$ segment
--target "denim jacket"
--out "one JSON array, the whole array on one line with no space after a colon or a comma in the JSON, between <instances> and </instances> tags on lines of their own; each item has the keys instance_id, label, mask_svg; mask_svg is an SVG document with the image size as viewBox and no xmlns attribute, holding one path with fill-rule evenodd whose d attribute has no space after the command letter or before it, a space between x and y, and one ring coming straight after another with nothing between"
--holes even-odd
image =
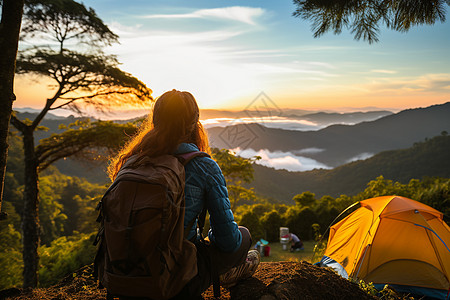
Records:
<instances>
[{"instance_id":1,"label":"denim jacket","mask_svg":"<svg viewBox=\"0 0 450 300\"><path fill-rule=\"evenodd\" d=\"M185 212L184 227L186 228L191 220L199 215L205 204L210 216L210 230L208 234L209 239L221 250L225 252L234 252L240 247L242 238L231 209L225 179L220 168L216 162L210 158L206 157L196 157L185 166L186 179L185 180ZM174 154L181 154L200 150L195 144L190 143L181 143ZM190 230L188 239L192 239L196 234L197 217L194 225Z\"/></svg>"}]
</instances>

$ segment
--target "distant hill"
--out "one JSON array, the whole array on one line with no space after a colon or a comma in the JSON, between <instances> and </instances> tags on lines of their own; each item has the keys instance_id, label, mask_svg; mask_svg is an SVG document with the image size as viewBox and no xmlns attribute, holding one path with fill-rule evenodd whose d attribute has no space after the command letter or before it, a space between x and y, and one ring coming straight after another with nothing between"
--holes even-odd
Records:
<instances>
[{"instance_id":1,"label":"distant hill","mask_svg":"<svg viewBox=\"0 0 450 300\"><path fill-rule=\"evenodd\" d=\"M205 109L204 109L201 109L200 114L200 119L204 120L214 118L248 118L253 114L249 111L243 110L238 110L234 111L230 110ZM258 112L261 117L268 116L289 116L287 115L299 117L303 115L310 114L313 112L299 109L282 109L284 110L279 109L275 110L276 109L268 109L266 110L264 109Z\"/></svg>"},{"instance_id":2,"label":"distant hill","mask_svg":"<svg viewBox=\"0 0 450 300\"><path fill-rule=\"evenodd\" d=\"M41 110L36 109L28 107L23 107L25 108L14 108L14 110L27 117L31 119L32 118L34 119L40 112ZM59 116L51 113L47 113L45 117L45 119L64 119L67 118L63 116Z\"/></svg>"},{"instance_id":3,"label":"distant hill","mask_svg":"<svg viewBox=\"0 0 450 300\"><path fill-rule=\"evenodd\" d=\"M413 178L420 179L426 176L431 177L436 176L450 178L450 136L442 135L413 145L412 148L382 152L366 160L349 163L331 170L316 170L305 172L290 172L283 170L277 170L254 164L255 179L249 186L253 187L258 194L287 203L293 203L291 199L295 195L307 191L311 191L319 197L326 195L336 197L342 194L354 195L363 190L368 182L381 175L388 179L405 183Z\"/></svg>"},{"instance_id":4,"label":"distant hill","mask_svg":"<svg viewBox=\"0 0 450 300\"><path fill-rule=\"evenodd\" d=\"M41 121L40 126L45 126L49 130L38 130L35 134L35 141L39 141L40 139L48 137L54 133L59 133L65 130L58 129L61 124L68 125L75 122L77 120L82 120L87 118L76 117L72 115L66 117L62 117L54 115L48 112L44 119ZM38 113L36 112L22 111L24 112L17 111L16 116L21 120L28 119L33 120L37 117ZM11 131L16 129L12 126L11 126Z\"/></svg>"},{"instance_id":5,"label":"distant hill","mask_svg":"<svg viewBox=\"0 0 450 300\"><path fill-rule=\"evenodd\" d=\"M297 109L280 109L278 110L264 110L258 111L258 116L261 117L273 116L307 120L313 122L320 124L341 123L350 123L355 124L364 121L369 121L377 119L384 116L392 114L392 111L379 110L364 112L357 111L344 113L332 112L325 112L321 111L319 112ZM201 109L200 114L200 119L223 118L247 118L255 116L255 112L243 110L236 111L209 109Z\"/></svg>"},{"instance_id":6,"label":"distant hill","mask_svg":"<svg viewBox=\"0 0 450 300\"><path fill-rule=\"evenodd\" d=\"M303 150L313 148L317 151L303 151L301 155L311 158L331 167L335 167L354 160L362 155L366 157L386 150L400 149L410 147L415 142L438 135L443 131L450 132L450 102L444 104L421 108L405 110L398 113L389 115L370 122L364 122L354 125L333 125L318 131L310 131L306 132L268 128L258 124L244 124L220 128L212 128L208 129L212 146L223 148L233 148L240 147L245 149L250 148L255 150L264 149L272 151L282 151L296 154Z\"/></svg>"},{"instance_id":7,"label":"distant hill","mask_svg":"<svg viewBox=\"0 0 450 300\"><path fill-rule=\"evenodd\" d=\"M389 111L380 111L360 112L360 111L344 113L330 112L321 112L307 113L292 109L286 109L278 111L255 111L257 110L248 111L230 112L232 111L202 110L200 113L201 120L207 121L202 123L207 129L215 127L222 127L241 124L257 123L269 128L276 128L285 130L308 131L315 131L334 124L338 124L353 125L361 122L372 121L393 113Z\"/></svg>"},{"instance_id":8,"label":"distant hill","mask_svg":"<svg viewBox=\"0 0 450 300\"><path fill-rule=\"evenodd\" d=\"M375 120L385 116L393 114L392 112L388 111L372 111L368 112L362 112L340 113L332 113L322 112L307 114L299 116L293 115L287 117L297 118L308 121L313 122L319 125L324 124L356 124L362 122L366 122Z\"/></svg>"}]
</instances>

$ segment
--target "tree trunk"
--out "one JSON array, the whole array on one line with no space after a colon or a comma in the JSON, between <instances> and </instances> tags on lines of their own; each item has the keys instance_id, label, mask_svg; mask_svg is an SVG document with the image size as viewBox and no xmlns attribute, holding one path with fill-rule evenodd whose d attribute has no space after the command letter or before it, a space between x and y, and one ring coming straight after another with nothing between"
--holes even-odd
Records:
<instances>
[{"instance_id":1,"label":"tree trunk","mask_svg":"<svg viewBox=\"0 0 450 300\"><path fill-rule=\"evenodd\" d=\"M19 36L24 4L24 0L3 0L0 28L0 47L1 51L0 60L0 212L3 192L8 146L7 141L12 104L15 99L13 91L13 87L15 68L15 62L17 53ZM0 214L0 220L5 216Z\"/></svg>"},{"instance_id":2,"label":"tree trunk","mask_svg":"<svg viewBox=\"0 0 450 300\"><path fill-rule=\"evenodd\" d=\"M22 216L22 231L24 268L23 275L24 279L23 284L24 288L37 286L38 278L38 265L39 259L37 250L39 245L39 230L38 207L38 161L35 153L34 140L34 132L31 126L27 126L23 132L23 142L25 161L25 187L23 196L24 198L24 206Z\"/></svg>"}]
</instances>

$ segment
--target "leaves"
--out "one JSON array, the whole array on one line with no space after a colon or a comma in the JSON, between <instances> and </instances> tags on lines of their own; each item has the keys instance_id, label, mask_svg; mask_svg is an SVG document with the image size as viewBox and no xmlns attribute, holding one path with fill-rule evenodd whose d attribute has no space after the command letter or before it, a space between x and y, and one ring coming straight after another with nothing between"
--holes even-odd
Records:
<instances>
[{"instance_id":1,"label":"leaves","mask_svg":"<svg viewBox=\"0 0 450 300\"><path fill-rule=\"evenodd\" d=\"M307 191L308 192L304 192L293 197L293 199L298 206L303 207L308 207L312 205L316 202L315 194L311 192Z\"/></svg>"},{"instance_id":2,"label":"leaves","mask_svg":"<svg viewBox=\"0 0 450 300\"><path fill-rule=\"evenodd\" d=\"M325 33L331 31L335 34L340 34L344 28L349 29L356 40L362 39L370 43L379 42L379 36L380 26L385 26L390 29L401 32L407 32L411 27L425 24L431 25L439 21L444 22L446 13L445 4L450 5L450 0L293 0L297 8L293 16L302 18L311 22L314 37L320 37Z\"/></svg>"},{"instance_id":3,"label":"leaves","mask_svg":"<svg viewBox=\"0 0 450 300\"><path fill-rule=\"evenodd\" d=\"M48 286L54 283L64 276L88 264L92 263L92 260L95 255L95 248L92 244L93 235L83 234L77 234L69 237L61 237L53 241L50 246L41 246L39 250L42 266L39 271L40 283L41 286Z\"/></svg>"},{"instance_id":4,"label":"leaves","mask_svg":"<svg viewBox=\"0 0 450 300\"><path fill-rule=\"evenodd\" d=\"M124 144L127 138L135 133L137 129L136 126L130 123L122 124L118 124L111 121L97 121L92 123L92 125L89 120L84 122L77 121L75 125L69 125L69 129L60 134L54 134L48 138L42 139L36 149L36 154L38 158L40 171L44 170L51 164L57 160L67 157L72 156L93 161L104 161L113 153L117 152Z\"/></svg>"},{"instance_id":5,"label":"leaves","mask_svg":"<svg viewBox=\"0 0 450 300\"><path fill-rule=\"evenodd\" d=\"M242 182L250 183L253 179L253 162L261 158L258 156L248 159L237 156L227 149L216 149L212 149L214 159L217 161L227 182L230 201L232 211L240 200L249 200L253 201L257 198L253 190L254 189L247 189L242 186Z\"/></svg>"},{"instance_id":6,"label":"leaves","mask_svg":"<svg viewBox=\"0 0 450 300\"><path fill-rule=\"evenodd\" d=\"M118 36L111 31L96 14L92 8L86 8L82 3L78 3L72 0L26 0L24 15L24 24L22 28L22 39L39 35L43 33L54 37L63 46L64 42L71 39L75 39L93 46L109 45L118 42Z\"/></svg>"},{"instance_id":7,"label":"leaves","mask_svg":"<svg viewBox=\"0 0 450 300\"><path fill-rule=\"evenodd\" d=\"M51 100L49 110L53 110L66 106L78 111L81 109L76 102L82 102L90 104L101 110L104 107L119 106L124 105L137 104L151 100L151 90L142 82L130 74L125 72L118 68L118 62L115 56L105 55L102 51L98 50L95 54L84 54L73 51L66 50L62 53L51 49L33 48L21 52L18 57L16 71L19 74L28 74L33 73L42 76L51 77L56 83L56 91Z\"/></svg>"}]
</instances>

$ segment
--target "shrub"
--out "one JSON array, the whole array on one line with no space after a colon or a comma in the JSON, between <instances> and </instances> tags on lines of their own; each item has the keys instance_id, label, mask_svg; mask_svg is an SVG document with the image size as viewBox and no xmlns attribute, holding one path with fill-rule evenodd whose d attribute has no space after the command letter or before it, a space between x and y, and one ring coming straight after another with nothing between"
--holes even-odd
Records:
<instances>
[{"instance_id":1,"label":"shrub","mask_svg":"<svg viewBox=\"0 0 450 300\"><path fill-rule=\"evenodd\" d=\"M280 214L276 211L274 210L272 211L267 213L262 216L260 220L265 234L265 239L269 241L270 242L279 242L279 229L284 223L284 221Z\"/></svg>"},{"instance_id":2,"label":"shrub","mask_svg":"<svg viewBox=\"0 0 450 300\"><path fill-rule=\"evenodd\" d=\"M86 234L77 234L67 237L61 237L53 241L50 246L43 246L39 248L40 261L41 267L39 271L39 284L43 287L53 284L65 276L82 267L93 262L96 250L92 243L95 234L88 235Z\"/></svg>"},{"instance_id":3,"label":"shrub","mask_svg":"<svg viewBox=\"0 0 450 300\"><path fill-rule=\"evenodd\" d=\"M259 219L258 215L252 212L247 212L242 215L240 222L240 225L248 228L252 236L253 241L256 241L264 237L264 234L262 226Z\"/></svg>"}]
</instances>

